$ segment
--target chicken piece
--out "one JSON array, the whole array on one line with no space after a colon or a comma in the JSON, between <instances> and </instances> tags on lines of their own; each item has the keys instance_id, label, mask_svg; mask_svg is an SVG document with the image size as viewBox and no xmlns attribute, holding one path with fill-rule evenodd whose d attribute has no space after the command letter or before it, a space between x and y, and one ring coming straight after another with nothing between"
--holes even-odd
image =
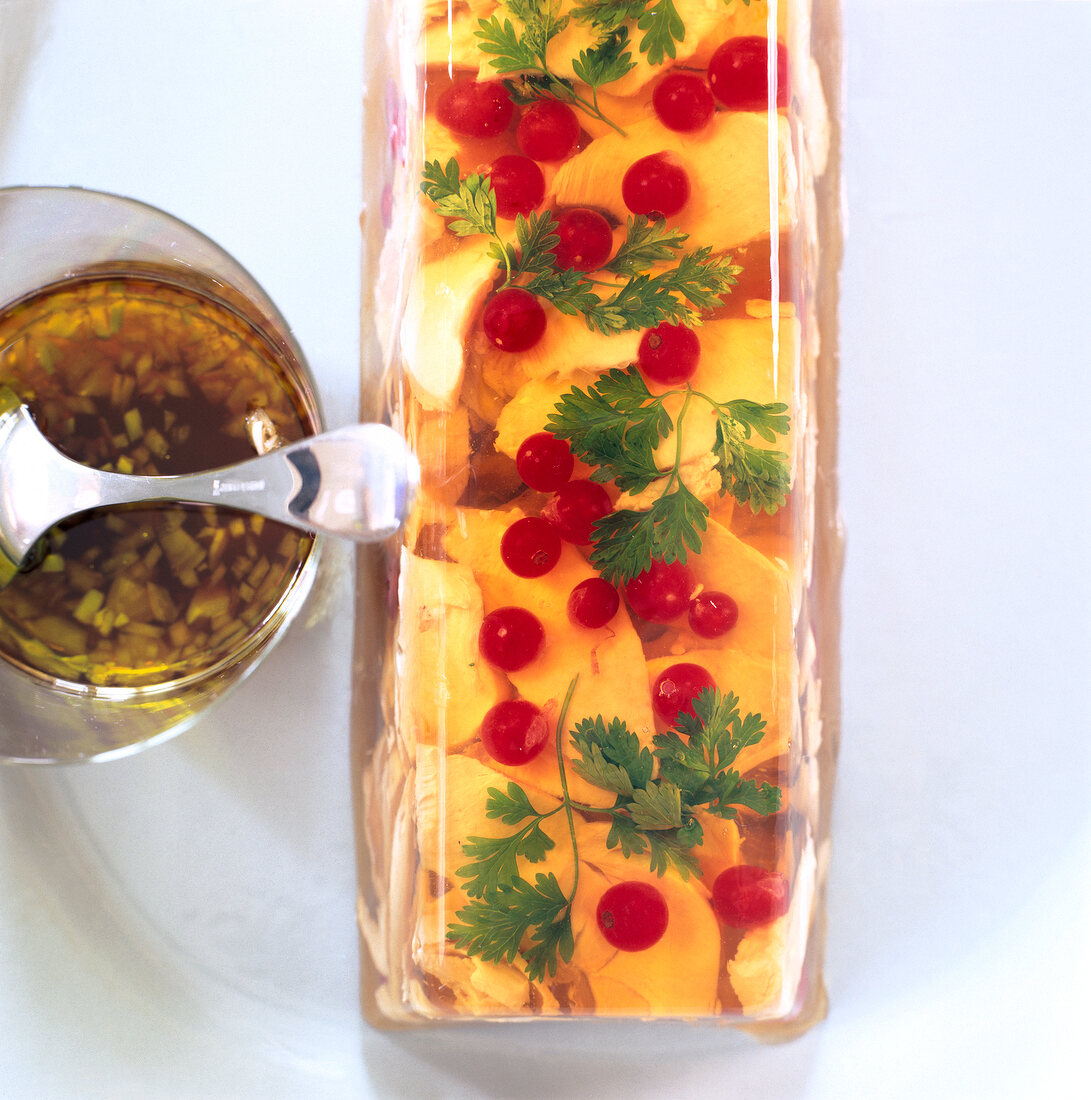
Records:
<instances>
[{"instance_id":1,"label":"chicken piece","mask_svg":"<svg viewBox=\"0 0 1091 1100\"><path fill-rule=\"evenodd\" d=\"M457 3L434 4L433 20L427 24L421 37L418 54L421 65L454 70L474 70L478 68L481 57L476 36L480 19L487 18L496 10L495 0L476 0L473 4ZM495 69L489 76L495 79Z\"/></svg>"},{"instance_id":2,"label":"chicken piece","mask_svg":"<svg viewBox=\"0 0 1091 1100\"><path fill-rule=\"evenodd\" d=\"M416 818L423 873L436 875L443 885L433 892L438 896L449 896L451 907L445 919L452 919L454 909L464 904L466 896L456 871L467 863L462 846L470 836L493 838L508 835L513 827L485 815L489 788L507 789L508 779L497 766L458 752L444 754L434 746L422 745L418 750L416 780ZM519 781L535 808L544 812L559 806L559 798L526 781ZM568 842L567 823L559 813L542 824L555 843Z\"/></svg>"},{"instance_id":3,"label":"chicken piece","mask_svg":"<svg viewBox=\"0 0 1091 1100\"><path fill-rule=\"evenodd\" d=\"M553 375L526 382L502 411L496 423L497 437L495 443L496 449L514 458L520 445L528 436L547 429L549 416L564 394L574 387L586 388L595 381L599 374L581 371L565 376Z\"/></svg>"},{"instance_id":4,"label":"chicken piece","mask_svg":"<svg viewBox=\"0 0 1091 1100\"><path fill-rule=\"evenodd\" d=\"M687 249L708 245L719 253L770 233L769 172L769 130L766 114L758 112L718 112L706 128L694 134L672 132L653 117L633 124L625 136L607 133L561 166L553 180L553 204L558 207L577 205L604 209L623 222L629 214L622 196L622 180L630 165L645 156L669 151L678 157L690 179L690 199L671 223L690 235ZM778 178L778 226L784 232L796 221L797 186L787 121L780 117L776 155Z\"/></svg>"},{"instance_id":5,"label":"chicken piece","mask_svg":"<svg viewBox=\"0 0 1091 1100\"><path fill-rule=\"evenodd\" d=\"M703 880L692 877L684 882L675 871L660 877L649 869L646 857L625 858L618 850L606 848L608 826L597 823L578 823L576 833L580 856L579 888L573 905L572 922L576 948L572 962L587 974L598 1015L630 1014L650 1010L658 1015L698 1016L714 1012L720 960L720 933ZM603 937L597 921L597 905L608 887L623 881L648 882L662 893L670 914L664 938L647 950L633 952L616 950ZM558 860L571 856L571 847L558 846Z\"/></svg>"},{"instance_id":6,"label":"chicken piece","mask_svg":"<svg viewBox=\"0 0 1091 1100\"><path fill-rule=\"evenodd\" d=\"M800 323L794 318L779 318L775 327L770 317L715 319L695 330L702 348L697 368L690 382L691 387L720 403L742 398L762 404L782 402L792 407L799 354ZM717 413L707 401L691 400L685 416L681 455L684 462L711 453L716 441ZM672 431L660 444L656 452L656 463L666 470L674 464L676 449L675 435ZM675 422L684 400L682 396L666 398L665 408ZM776 443L768 443L752 433L749 442L756 446L782 449L790 437L779 437Z\"/></svg>"},{"instance_id":7,"label":"chicken piece","mask_svg":"<svg viewBox=\"0 0 1091 1100\"><path fill-rule=\"evenodd\" d=\"M610 624L595 631L573 625L567 614L567 599L574 585L598 574L575 548L565 543L558 565L542 578L521 578L512 573L500 558L500 541L507 527L524 514L517 509L483 511L460 509L446 536L447 555L471 567L483 594L485 614L502 606L516 605L531 611L542 622L546 641L540 654L529 666L508 675L519 695L540 707L554 726L573 677L580 677L568 713L568 728L584 717L620 718L649 746L654 727L649 691L639 672L645 665L641 643L623 606ZM518 768L496 765L499 771L561 797L555 745L552 735L540 755ZM605 794L568 769L568 783L573 799L601 805Z\"/></svg>"},{"instance_id":8,"label":"chicken piece","mask_svg":"<svg viewBox=\"0 0 1091 1100\"><path fill-rule=\"evenodd\" d=\"M529 1011L531 1003L530 983L519 963L495 963L468 956L447 941L447 928L468 899L457 871L469 861L462 848L469 837L498 837L512 833L512 827L485 815L489 788L506 789L507 781L498 771L460 752L445 755L432 746L421 746L417 751L416 796L416 824L421 863L417 873L416 920L412 938L413 961L427 978L417 989L418 1004L429 1015L435 1015L452 996L470 1014L487 1014L501 1010ZM568 843L567 822L560 814L542 823L555 844ZM536 808L544 811L558 805L557 800L527 785L525 789Z\"/></svg>"},{"instance_id":9,"label":"chicken piece","mask_svg":"<svg viewBox=\"0 0 1091 1100\"><path fill-rule=\"evenodd\" d=\"M775 330L770 316L714 319L696 329L701 345L701 354L691 387L719 402L742 398L764 404L778 401L792 403L799 350L799 322L793 317L779 318ZM563 351L563 343L534 360L534 369L524 373L530 380L512 388L514 396L497 419L497 449L513 456L522 440L534 432L544 430L554 408L572 387L588 388L602 372L614 366L625 368L636 360L640 333L628 333L600 339L603 353L597 360L586 351L578 357ZM695 472L706 472L716 438L717 413L705 400L691 400L686 412L681 455L683 463L696 463ZM675 434L671 431L656 450L657 463L666 470L673 466L676 454ZM680 395L665 399L666 411L676 420L685 398ZM536 349L519 357L516 377L523 377L525 361ZM750 441L757 446L772 446L753 434ZM641 507L629 499L618 507ZM775 446L784 447L783 437Z\"/></svg>"},{"instance_id":10,"label":"chicken piece","mask_svg":"<svg viewBox=\"0 0 1091 1100\"><path fill-rule=\"evenodd\" d=\"M702 590L726 592L739 606L739 620L731 630L717 638L706 639L687 631L683 637L667 643L675 647L674 660L689 660L679 654L690 648L736 650L771 666L775 658L782 657L794 647L791 573L783 563L774 562L739 538L714 519L710 519L702 540L702 553L689 558L688 562ZM653 642L648 649L649 657L673 655ZM676 625L683 630L684 622Z\"/></svg>"},{"instance_id":11,"label":"chicken piece","mask_svg":"<svg viewBox=\"0 0 1091 1100\"><path fill-rule=\"evenodd\" d=\"M543 300L546 317L546 326L542 337L535 346L516 355L491 348L483 353L481 367L484 378L498 392L515 395L526 381L553 378L563 379L578 372L601 372L615 366L624 367L636 360L641 332L633 330L607 335L589 329L583 317L565 315Z\"/></svg>"},{"instance_id":12,"label":"chicken piece","mask_svg":"<svg viewBox=\"0 0 1091 1100\"><path fill-rule=\"evenodd\" d=\"M729 979L746 1015L756 1015L773 1009L782 996L784 974L782 963L785 953L788 916L784 916L765 926L747 931L740 942L735 955L727 964Z\"/></svg>"},{"instance_id":13,"label":"chicken piece","mask_svg":"<svg viewBox=\"0 0 1091 1100\"><path fill-rule=\"evenodd\" d=\"M401 328L401 347L406 373L416 399L426 410L449 410L456 404L464 369L464 350L471 324L477 317L496 275L496 261L489 257L476 238L469 238L446 254L428 260L418 265Z\"/></svg>"},{"instance_id":14,"label":"chicken piece","mask_svg":"<svg viewBox=\"0 0 1091 1100\"><path fill-rule=\"evenodd\" d=\"M414 405L411 409L408 435L410 443L419 463L422 492L435 501L453 505L466 489L470 476L470 463L469 420L467 410L460 406L449 412L427 412Z\"/></svg>"},{"instance_id":15,"label":"chicken piece","mask_svg":"<svg viewBox=\"0 0 1091 1100\"><path fill-rule=\"evenodd\" d=\"M482 596L471 569L456 563L424 559L402 550L399 586L400 613L398 643L401 673L398 683L398 702L402 726L420 744L460 748L476 738L485 711L510 693L506 679L477 657L477 638L483 616Z\"/></svg>"}]
</instances>

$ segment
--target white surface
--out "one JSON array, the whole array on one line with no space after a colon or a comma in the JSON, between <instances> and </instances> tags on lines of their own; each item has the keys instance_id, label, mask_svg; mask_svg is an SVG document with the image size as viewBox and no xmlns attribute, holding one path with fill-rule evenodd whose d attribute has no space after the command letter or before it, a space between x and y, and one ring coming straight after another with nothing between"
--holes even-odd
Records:
<instances>
[{"instance_id":1,"label":"white surface","mask_svg":"<svg viewBox=\"0 0 1091 1100\"><path fill-rule=\"evenodd\" d=\"M844 1L848 87L845 154L850 228L843 289L841 483L849 538L844 597L844 723L830 907L829 1020L793 1045L767 1049L726 1033L657 1026L554 1026L379 1036L359 1022L347 730L350 631L343 575L327 619L291 637L233 699L183 738L126 761L75 770L0 770L0 1098L18 1098L662 1097L843 1098L1077 1096L1091 981L1091 724L1087 710L1089 574L1087 264L1091 3ZM70 183L128 193L166 208L222 242L264 283L294 326L322 383L332 423L351 419L355 404L363 0L0 0L0 183Z\"/></svg>"}]
</instances>

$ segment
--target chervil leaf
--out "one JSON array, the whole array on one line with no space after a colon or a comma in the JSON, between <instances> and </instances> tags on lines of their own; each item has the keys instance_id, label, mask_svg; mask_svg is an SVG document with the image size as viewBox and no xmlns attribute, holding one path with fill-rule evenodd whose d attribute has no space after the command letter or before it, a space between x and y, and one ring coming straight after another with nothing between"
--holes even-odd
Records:
<instances>
[{"instance_id":1,"label":"chervil leaf","mask_svg":"<svg viewBox=\"0 0 1091 1100\"><path fill-rule=\"evenodd\" d=\"M599 324L602 316L602 303L591 282L582 273L572 269L558 270L554 268L544 268L524 286L529 292L547 300L559 311L570 316L584 315L590 326L592 317L596 318L595 325Z\"/></svg>"},{"instance_id":2,"label":"chervil leaf","mask_svg":"<svg viewBox=\"0 0 1091 1100\"><path fill-rule=\"evenodd\" d=\"M698 552L701 544L700 534L707 528L709 509L680 481L678 488L659 497L645 510L617 509L593 524L591 562L606 580L616 584L625 583L649 569L653 560L687 562L689 551Z\"/></svg>"},{"instance_id":3,"label":"chervil leaf","mask_svg":"<svg viewBox=\"0 0 1091 1100\"><path fill-rule=\"evenodd\" d=\"M524 26L523 37L528 47L544 65L548 44L558 34L565 29L569 21L569 15L560 15L557 0L504 0L505 5Z\"/></svg>"},{"instance_id":4,"label":"chervil leaf","mask_svg":"<svg viewBox=\"0 0 1091 1100\"><path fill-rule=\"evenodd\" d=\"M775 443L777 435L785 435L791 430L787 404L781 402L762 404L744 399L738 399L724 403L722 408L725 413L745 430L747 439L752 431L768 442Z\"/></svg>"},{"instance_id":5,"label":"chervil leaf","mask_svg":"<svg viewBox=\"0 0 1091 1100\"><path fill-rule=\"evenodd\" d=\"M570 13L576 21L597 26L609 31L615 29L627 20L635 20L643 13L648 0L601 0L589 4L573 8Z\"/></svg>"},{"instance_id":6,"label":"chervil leaf","mask_svg":"<svg viewBox=\"0 0 1091 1100\"><path fill-rule=\"evenodd\" d=\"M514 962L525 936L533 929L542 956L537 963L555 973L556 969L555 954L550 968L541 948L548 940L568 950L567 960L571 958L570 936L566 938L562 929L555 933L550 931L564 913L566 922L569 899L563 894L555 875L537 874L534 885L521 878L491 890L481 899L472 901L455 913L456 921L448 926L447 938L461 950L491 962ZM531 979L540 980L544 969Z\"/></svg>"},{"instance_id":7,"label":"chervil leaf","mask_svg":"<svg viewBox=\"0 0 1091 1100\"><path fill-rule=\"evenodd\" d=\"M638 18L638 28L645 32L639 44L641 52L646 54L650 64L661 65L665 57L675 58L676 54L676 43L685 40L685 25L678 13L672 0L658 0Z\"/></svg>"},{"instance_id":8,"label":"chervil leaf","mask_svg":"<svg viewBox=\"0 0 1091 1100\"><path fill-rule=\"evenodd\" d=\"M593 89L622 78L636 66L628 49L629 44L628 31L623 27L609 33L598 45L589 51L581 50L578 58L573 60L572 65L574 75Z\"/></svg>"},{"instance_id":9,"label":"chervil leaf","mask_svg":"<svg viewBox=\"0 0 1091 1100\"><path fill-rule=\"evenodd\" d=\"M627 222L626 237L605 269L615 274L627 276L643 272L655 264L672 260L688 238L688 234L667 225L666 219L651 220L642 215L637 217L630 216Z\"/></svg>"},{"instance_id":10,"label":"chervil leaf","mask_svg":"<svg viewBox=\"0 0 1091 1100\"><path fill-rule=\"evenodd\" d=\"M782 793L779 787L763 782L760 785L752 779L740 777L736 771L730 769L723 773L718 787L716 798L707 804L707 811L726 820L736 817L736 807L744 806L762 815L774 814L780 807Z\"/></svg>"},{"instance_id":11,"label":"chervil leaf","mask_svg":"<svg viewBox=\"0 0 1091 1100\"><path fill-rule=\"evenodd\" d=\"M524 274L533 275L551 271L555 261L554 251L560 240L557 234L557 222L550 211L541 213L533 212L527 217L518 214L515 225L516 237L516 249L511 250L510 259L513 276Z\"/></svg>"},{"instance_id":12,"label":"chervil leaf","mask_svg":"<svg viewBox=\"0 0 1091 1100\"><path fill-rule=\"evenodd\" d=\"M763 511L772 514L784 504L790 487L791 471L788 455L781 451L758 447L748 441L749 425L721 413L718 417L713 452L717 459L716 469L720 475L723 493L729 492L739 503L748 504L754 514Z\"/></svg>"},{"instance_id":13,"label":"chervil leaf","mask_svg":"<svg viewBox=\"0 0 1091 1100\"><path fill-rule=\"evenodd\" d=\"M673 867L684 881L692 875L700 876L700 864L690 849L702 843L703 832L699 823L691 819L683 828L644 832L630 817L617 815L612 820L606 843L608 849L618 849L625 858L648 854L650 871L662 877Z\"/></svg>"},{"instance_id":14,"label":"chervil leaf","mask_svg":"<svg viewBox=\"0 0 1091 1100\"><path fill-rule=\"evenodd\" d=\"M740 715L738 697L732 693L725 694L710 688L700 693L693 703L693 714L681 711L672 730L656 735L653 740L661 778L678 785L685 805L704 808L717 816L730 819L736 815L736 806L746 806L760 813L774 813L780 804L780 788L742 778L732 765L742 750L759 742L764 735L766 724L760 714Z\"/></svg>"},{"instance_id":15,"label":"chervil leaf","mask_svg":"<svg viewBox=\"0 0 1091 1100\"><path fill-rule=\"evenodd\" d=\"M615 368L601 376L594 384L584 389L575 386L562 398L548 418L548 430L559 438L567 440L574 454L595 468L591 479L603 482L614 482L624 491L640 491L661 475L653 454L659 442L669 434L673 425L660 400L653 398L636 369L624 371Z\"/></svg>"},{"instance_id":16,"label":"chervil leaf","mask_svg":"<svg viewBox=\"0 0 1091 1100\"><path fill-rule=\"evenodd\" d=\"M607 849L619 848L623 856L627 858L644 853L648 847L648 838L628 816L615 815L612 819L606 842Z\"/></svg>"},{"instance_id":17,"label":"chervil leaf","mask_svg":"<svg viewBox=\"0 0 1091 1100\"><path fill-rule=\"evenodd\" d=\"M458 161L452 157L444 168L437 159L425 165L421 189L433 203L436 212L443 217L452 219L447 226L460 237L478 234L496 235L496 198L489 179L475 173L460 181Z\"/></svg>"},{"instance_id":18,"label":"chervil leaf","mask_svg":"<svg viewBox=\"0 0 1091 1100\"><path fill-rule=\"evenodd\" d=\"M480 897L518 878L518 860L522 858L532 863L541 861L554 846L552 839L544 832L537 819L513 835L498 838L470 837L463 843L463 854L473 861L455 870L457 875L467 879L464 888L469 897Z\"/></svg>"},{"instance_id":19,"label":"chervil leaf","mask_svg":"<svg viewBox=\"0 0 1091 1100\"><path fill-rule=\"evenodd\" d=\"M479 41L479 49L490 57L490 64L500 73L504 74L534 68L539 61L531 39L517 32L510 20L506 19L502 22L494 15L486 20L479 20L479 26L475 34Z\"/></svg>"},{"instance_id":20,"label":"chervil leaf","mask_svg":"<svg viewBox=\"0 0 1091 1100\"><path fill-rule=\"evenodd\" d=\"M677 266L655 276L651 282L657 293L667 293L681 297L697 310L714 309L722 305L722 296L734 285L741 268L731 262L728 256L713 257L709 245L680 256Z\"/></svg>"},{"instance_id":21,"label":"chervil leaf","mask_svg":"<svg viewBox=\"0 0 1091 1100\"><path fill-rule=\"evenodd\" d=\"M546 974L555 975L558 967L558 955L566 962L570 962L574 952L570 900L562 891L553 873L547 875L537 874L535 888L523 883L518 886L527 896L525 906L533 913L531 944L523 953L528 979L539 982Z\"/></svg>"}]
</instances>

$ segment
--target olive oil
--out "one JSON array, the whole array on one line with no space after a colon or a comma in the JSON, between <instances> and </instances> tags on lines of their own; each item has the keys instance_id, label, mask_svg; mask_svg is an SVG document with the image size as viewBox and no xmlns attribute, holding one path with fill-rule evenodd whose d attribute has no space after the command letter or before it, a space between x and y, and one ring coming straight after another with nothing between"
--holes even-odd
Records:
<instances>
[{"instance_id":1,"label":"olive oil","mask_svg":"<svg viewBox=\"0 0 1091 1100\"><path fill-rule=\"evenodd\" d=\"M255 327L222 302L149 273L75 279L43 289L0 313L0 381L22 397L46 437L73 459L104 470L150 475L187 473L237 462L318 430L293 366ZM46 534L30 563L0 594L0 656L33 673L75 684L122 688L162 684L199 674L225 663L278 610L312 552L314 538L260 517L212 507L158 504L95 510L65 522Z\"/></svg>"}]
</instances>

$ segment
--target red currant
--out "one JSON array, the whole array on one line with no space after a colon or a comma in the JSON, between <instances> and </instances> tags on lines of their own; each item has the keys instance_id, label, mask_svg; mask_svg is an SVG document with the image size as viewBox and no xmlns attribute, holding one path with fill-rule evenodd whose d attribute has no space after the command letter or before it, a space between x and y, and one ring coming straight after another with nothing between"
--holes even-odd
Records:
<instances>
[{"instance_id":1,"label":"red currant","mask_svg":"<svg viewBox=\"0 0 1091 1100\"><path fill-rule=\"evenodd\" d=\"M469 80L456 83L443 92L437 103L437 116L442 123L457 134L472 137L487 137L494 136L506 130L512 119L514 108L507 89L501 81L495 80L482 82Z\"/></svg>"},{"instance_id":2,"label":"red currant","mask_svg":"<svg viewBox=\"0 0 1091 1100\"><path fill-rule=\"evenodd\" d=\"M660 122L669 129L680 132L692 132L703 128L711 119L715 111L715 102L711 91L705 80L692 73L672 72L660 81L653 92L652 101L653 108Z\"/></svg>"},{"instance_id":3,"label":"red currant","mask_svg":"<svg viewBox=\"0 0 1091 1100\"><path fill-rule=\"evenodd\" d=\"M516 128L516 140L520 149L526 156L538 161L555 161L564 159L576 148L580 133L580 124L577 116L570 106L553 100L540 100L528 108L523 114Z\"/></svg>"},{"instance_id":4,"label":"red currant","mask_svg":"<svg viewBox=\"0 0 1091 1100\"><path fill-rule=\"evenodd\" d=\"M689 176L673 154L664 152L640 158L629 167L622 180L622 196L626 206L632 213L657 218L674 216L685 206L690 194Z\"/></svg>"},{"instance_id":5,"label":"red currant","mask_svg":"<svg viewBox=\"0 0 1091 1100\"><path fill-rule=\"evenodd\" d=\"M604 626L613 619L620 607L620 598L615 587L602 578L594 577L581 582L574 587L568 599L567 610L569 618L577 625L590 629L596 629Z\"/></svg>"},{"instance_id":6,"label":"red currant","mask_svg":"<svg viewBox=\"0 0 1091 1100\"><path fill-rule=\"evenodd\" d=\"M649 381L663 385L672 385L688 381L696 371L701 349L699 339L693 329L684 325L665 322L652 329L646 330L640 340L637 359L640 370Z\"/></svg>"},{"instance_id":7,"label":"red currant","mask_svg":"<svg viewBox=\"0 0 1091 1100\"><path fill-rule=\"evenodd\" d=\"M488 173L496 199L497 215L502 218L514 218L519 214L526 216L542 202L545 192L545 182L543 173L536 163L528 157L510 154L497 158L492 164Z\"/></svg>"},{"instance_id":8,"label":"red currant","mask_svg":"<svg viewBox=\"0 0 1091 1100\"><path fill-rule=\"evenodd\" d=\"M741 864L726 869L715 880L712 891L712 902L715 913L723 923L735 928L750 929L765 925L788 912L789 894L787 879L783 874L755 866Z\"/></svg>"},{"instance_id":9,"label":"red currant","mask_svg":"<svg viewBox=\"0 0 1091 1100\"><path fill-rule=\"evenodd\" d=\"M527 437L518 448L515 461L518 473L528 487L538 492L554 492L570 480L574 467L574 460L567 442L543 431Z\"/></svg>"},{"instance_id":10,"label":"red currant","mask_svg":"<svg viewBox=\"0 0 1091 1100\"><path fill-rule=\"evenodd\" d=\"M724 106L734 110L766 110L769 105L768 71L769 67L769 40L762 36L743 36L730 39L717 48L710 59L708 69L709 81L713 94ZM782 108L788 105L790 94L787 50L781 43L776 42L776 77L777 83L776 106Z\"/></svg>"},{"instance_id":11,"label":"red currant","mask_svg":"<svg viewBox=\"0 0 1091 1100\"><path fill-rule=\"evenodd\" d=\"M694 598L690 604L688 616L689 624L693 632L704 638L715 638L727 633L737 624L739 613L738 605L732 597L720 591L704 591Z\"/></svg>"},{"instance_id":12,"label":"red currant","mask_svg":"<svg viewBox=\"0 0 1091 1100\"><path fill-rule=\"evenodd\" d=\"M544 642L544 628L536 616L524 608L511 606L498 609L485 616L479 632L479 647L482 654L491 664L505 672L512 672L524 668L537 657Z\"/></svg>"},{"instance_id":13,"label":"red currant","mask_svg":"<svg viewBox=\"0 0 1091 1100\"><path fill-rule=\"evenodd\" d=\"M683 662L668 667L657 677L652 690L653 706L659 716L669 723L675 722L680 713L694 714L693 703L703 690L716 687L715 682L709 672L700 665Z\"/></svg>"},{"instance_id":14,"label":"red currant","mask_svg":"<svg viewBox=\"0 0 1091 1100\"><path fill-rule=\"evenodd\" d=\"M535 517L526 517L516 521L509 526L502 537L500 546L501 558L514 575L526 578L540 577L553 569L559 559L561 551L561 540L555 528L545 520Z\"/></svg>"},{"instance_id":15,"label":"red currant","mask_svg":"<svg viewBox=\"0 0 1091 1100\"><path fill-rule=\"evenodd\" d=\"M598 925L603 936L611 946L619 950L630 951L644 951L660 941L665 933L669 919L668 907L662 894L656 887L641 881L624 881L608 888L599 900L596 913Z\"/></svg>"},{"instance_id":16,"label":"red currant","mask_svg":"<svg viewBox=\"0 0 1091 1100\"><path fill-rule=\"evenodd\" d=\"M643 619L661 623L669 623L685 612L697 584L692 569L680 562L667 563L654 559L648 569L627 582L625 589L626 598L633 611Z\"/></svg>"},{"instance_id":17,"label":"red currant","mask_svg":"<svg viewBox=\"0 0 1091 1100\"><path fill-rule=\"evenodd\" d=\"M594 523L612 511L612 505L606 490L599 484L585 479L575 479L561 487L542 509L541 515L555 526L564 540L581 546L590 542Z\"/></svg>"},{"instance_id":18,"label":"red currant","mask_svg":"<svg viewBox=\"0 0 1091 1100\"><path fill-rule=\"evenodd\" d=\"M540 753L549 738L549 726L541 710L528 701L518 699L503 701L491 708L484 717L480 731L483 747L492 758L507 766L519 766L528 762Z\"/></svg>"},{"instance_id":19,"label":"red currant","mask_svg":"<svg viewBox=\"0 0 1091 1100\"><path fill-rule=\"evenodd\" d=\"M545 312L537 297L521 287L509 287L494 294L485 305L482 318L483 329L490 342L502 351L511 352L525 351L538 343L544 333L546 322Z\"/></svg>"},{"instance_id":20,"label":"red currant","mask_svg":"<svg viewBox=\"0 0 1091 1100\"><path fill-rule=\"evenodd\" d=\"M598 270L607 262L613 250L613 234L609 223L603 215L591 209L576 208L564 211L557 219L557 235L560 241L554 250L558 267L562 269L570 268L584 272Z\"/></svg>"}]
</instances>

